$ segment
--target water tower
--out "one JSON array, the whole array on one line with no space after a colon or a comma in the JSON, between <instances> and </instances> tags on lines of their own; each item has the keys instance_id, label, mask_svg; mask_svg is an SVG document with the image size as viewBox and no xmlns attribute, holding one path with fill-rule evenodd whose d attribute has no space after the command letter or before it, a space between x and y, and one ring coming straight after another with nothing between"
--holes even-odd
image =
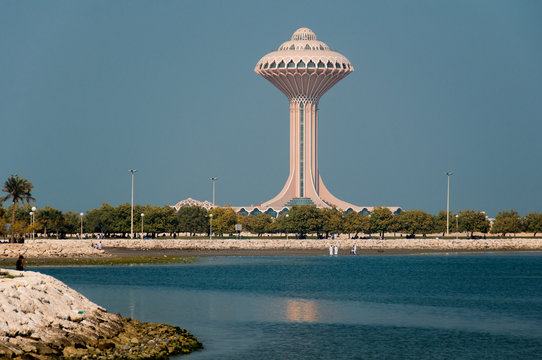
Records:
<instances>
[{"instance_id":1,"label":"water tower","mask_svg":"<svg viewBox=\"0 0 542 360\"><path fill-rule=\"evenodd\" d=\"M277 208L294 205L313 204L319 207L329 207L333 205L340 209L346 210L350 208L356 209L359 207L337 199L325 187L319 172L318 161L318 103L321 96L338 82L352 72L354 68L346 57L339 53L331 50L326 44L318 40L314 32L307 28L300 28L292 35L291 40L284 43L277 50L262 57L255 67L255 72L261 75L286 95L290 103L290 173L285 185L281 192L271 200L262 204L262 208L268 207Z\"/></svg>"}]
</instances>

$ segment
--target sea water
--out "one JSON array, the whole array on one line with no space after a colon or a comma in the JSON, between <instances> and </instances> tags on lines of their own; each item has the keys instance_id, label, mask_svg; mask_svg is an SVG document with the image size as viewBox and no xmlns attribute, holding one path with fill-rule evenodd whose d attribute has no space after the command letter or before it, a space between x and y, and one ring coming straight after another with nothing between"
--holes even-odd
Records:
<instances>
[{"instance_id":1,"label":"sea water","mask_svg":"<svg viewBox=\"0 0 542 360\"><path fill-rule=\"evenodd\" d=\"M502 254L395 256L219 257L201 258L191 264L79 267L39 268L40 272L53 275L111 312L145 321L170 323L188 329L204 344L205 349L188 356L192 359L522 359L542 359L542 253L513 253Z\"/></svg>"}]
</instances>

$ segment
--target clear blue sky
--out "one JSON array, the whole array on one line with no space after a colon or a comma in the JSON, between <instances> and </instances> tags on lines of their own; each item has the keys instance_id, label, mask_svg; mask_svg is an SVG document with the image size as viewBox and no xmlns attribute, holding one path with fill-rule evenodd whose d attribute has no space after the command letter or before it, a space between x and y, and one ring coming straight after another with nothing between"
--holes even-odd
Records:
<instances>
[{"instance_id":1,"label":"clear blue sky","mask_svg":"<svg viewBox=\"0 0 542 360\"><path fill-rule=\"evenodd\" d=\"M14 172L32 181L38 207L49 205L63 210L86 211L106 202L114 205L130 201L130 168L138 169L135 181L135 203L157 205L173 204L188 197L203 200L212 198L210 176L218 176L216 198L217 204L246 205L263 203L281 190L289 171L289 107L286 97L252 70L259 59L288 39L298 27L310 27L327 45L348 57L356 71L336 85L320 100L320 171L327 186L337 197L361 206L385 205L436 212L446 207L446 171L452 171L451 209L483 209L492 217L502 210L517 209L521 214L542 209L542 0L370 1L100 1L5 1L0 1L0 126L3 155L0 170L1 183Z\"/></svg>"}]
</instances>

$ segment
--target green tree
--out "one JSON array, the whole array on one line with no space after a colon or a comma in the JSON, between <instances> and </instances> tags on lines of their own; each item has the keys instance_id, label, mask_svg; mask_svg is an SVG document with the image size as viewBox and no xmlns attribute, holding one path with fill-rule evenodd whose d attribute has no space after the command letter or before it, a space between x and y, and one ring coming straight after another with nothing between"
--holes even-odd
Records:
<instances>
[{"instance_id":1,"label":"green tree","mask_svg":"<svg viewBox=\"0 0 542 360\"><path fill-rule=\"evenodd\" d=\"M161 233L171 233L177 231L178 225L178 219L174 209L169 206L162 206L164 207L145 205L147 206L138 206L140 205L134 207L134 233L140 233L142 221L144 226L144 232ZM130 227L131 213L126 214L128 225L128 230ZM142 220L141 216L142 212L144 215Z\"/></svg>"},{"instance_id":2,"label":"green tree","mask_svg":"<svg viewBox=\"0 0 542 360\"><path fill-rule=\"evenodd\" d=\"M431 215L427 213L422 210L409 210L403 212L400 216L399 220L401 225L401 230L408 234L414 235L415 234L426 234L432 231L433 227L433 219Z\"/></svg>"},{"instance_id":3,"label":"green tree","mask_svg":"<svg viewBox=\"0 0 542 360\"><path fill-rule=\"evenodd\" d=\"M344 215L344 229L346 233L350 234L355 233L356 238L359 233L368 233L370 228L370 220L368 216L352 211Z\"/></svg>"},{"instance_id":4,"label":"green tree","mask_svg":"<svg viewBox=\"0 0 542 360\"><path fill-rule=\"evenodd\" d=\"M63 214L63 226L61 230L62 233L72 234L76 234L80 233L81 229L80 225L81 221L81 218L79 214L72 211L68 211Z\"/></svg>"},{"instance_id":5,"label":"green tree","mask_svg":"<svg viewBox=\"0 0 542 360\"><path fill-rule=\"evenodd\" d=\"M487 217L484 212L479 211L469 210L459 211L458 217L459 229L461 231L471 232L469 233L478 232L487 233L490 227L490 223ZM454 226L455 229L455 223Z\"/></svg>"},{"instance_id":6,"label":"green tree","mask_svg":"<svg viewBox=\"0 0 542 360\"><path fill-rule=\"evenodd\" d=\"M0 236L3 236L7 234L6 223L5 219L4 219L6 212L5 208L2 207L0 203Z\"/></svg>"},{"instance_id":7,"label":"green tree","mask_svg":"<svg viewBox=\"0 0 542 360\"><path fill-rule=\"evenodd\" d=\"M256 215L249 215L242 217L241 222L245 230L258 235L258 237L267 232L270 232L271 224L272 226L273 221L272 217L264 213Z\"/></svg>"},{"instance_id":8,"label":"green tree","mask_svg":"<svg viewBox=\"0 0 542 360\"><path fill-rule=\"evenodd\" d=\"M1 219L8 220L6 219L5 218L5 217L7 214L7 210L3 207L1 201L0 204L0 219Z\"/></svg>"},{"instance_id":9,"label":"green tree","mask_svg":"<svg viewBox=\"0 0 542 360\"><path fill-rule=\"evenodd\" d=\"M233 233L235 230L235 225L237 222L237 215L233 209L229 208L215 207L209 211L209 215L212 214L212 232L220 235L221 236L225 233Z\"/></svg>"},{"instance_id":10,"label":"green tree","mask_svg":"<svg viewBox=\"0 0 542 360\"><path fill-rule=\"evenodd\" d=\"M501 233L503 237L508 233L516 233L521 232L522 224L522 220L518 213L514 209L509 211L502 211L498 213L493 224L491 228L491 233Z\"/></svg>"},{"instance_id":11,"label":"green tree","mask_svg":"<svg viewBox=\"0 0 542 360\"><path fill-rule=\"evenodd\" d=\"M345 233L344 213L335 207L332 208L322 208L318 209L318 214L321 220L322 224L322 231L326 233L326 237L328 237L330 233Z\"/></svg>"},{"instance_id":12,"label":"green tree","mask_svg":"<svg viewBox=\"0 0 542 360\"><path fill-rule=\"evenodd\" d=\"M84 227L86 231L93 233L104 233L107 237L113 230L112 218L113 208L111 205L106 203L102 203L100 208L94 209L89 210L85 216L84 221Z\"/></svg>"},{"instance_id":13,"label":"green tree","mask_svg":"<svg viewBox=\"0 0 542 360\"><path fill-rule=\"evenodd\" d=\"M178 224L178 232L188 232L193 236L197 233L207 233L209 229L209 216L208 218L207 210L202 207L194 205L195 206L186 206L182 207L178 210L176 215Z\"/></svg>"},{"instance_id":14,"label":"green tree","mask_svg":"<svg viewBox=\"0 0 542 360\"><path fill-rule=\"evenodd\" d=\"M438 233L442 233L443 237L446 233L447 229L447 222L446 217L447 213L444 209L443 211L439 211L439 213L434 217L433 218L433 231ZM455 224L454 223L455 219L455 215L450 210L449 215L449 229L453 232L455 228Z\"/></svg>"},{"instance_id":15,"label":"green tree","mask_svg":"<svg viewBox=\"0 0 542 360\"><path fill-rule=\"evenodd\" d=\"M170 233L177 232L178 226L178 219L177 219L175 210L172 206L166 205L161 208L162 210L162 214L164 218L164 231Z\"/></svg>"},{"instance_id":16,"label":"green tree","mask_svg":"<svg viewBox=\"0 0 542 360\"><path fill-rule=\"evenodd\" d=\"M126 234L130 233L131 227L131 203L123 203L125 204L120 204L112 208L110 215L111 216L110 220L111 232L116 233L121 233ZM137 221L136 216L135 208L134 211L134 227ZM138 230L134 229L134 233Z\"/></svg>"},{"instance_id":17,"label":"green tree","mask_svg":"<svg viewBox=\"0 0 542 360\"><path fill-rule=\"evenodd\" d=\"M31 205L29 204L21 204L23 205L17 207L16 211L15 218L16 221L20 221L29 224L31 219L30 213L31 209ZM11 219L12 219L14 207L12 203L8 208L6 212L6 220Z\"/></svg>"},{"instance_id":18,"label":"green tree","mask_svg":"<svg viewBox=\"0 0 542 360\"><path fill-rule=\"evenodd\" d=\"M525 231L533 233L533 237L535 237L537 233L542 232L542 213L534 212L530 212L532 213L527 214L524 219L524 225Z\"/></svg>"},{"instance_id":19,"label":"green tree","mask_svg":"<svg viewBox=\"0 0 542 360\"><path fill-rule=\"evenodd\" d=\"M370 233L378 233L383 240L384 236L384 233L388 231L390 227L392 221L392 217L393 217L392 213L388 208L384 207L375 207L370 215Z\"/></svg>"},{"instance_id":20,"label":"green tree","mask_svg":"<svg viewBox=\"0 0 542 360\"><path fill-rule=\"evenodd\" d=\"M313 205L300 205L298 206L293 206L289 209L288 213L288 218L287 222L289 229L289 231L297 233L301 237L305 237L306 234L313 233L320 233L322 230L322 220L319 215L318 209Z\"/></svg>"},{"instance_id":21,"label":"green tree","mask_svg":"<svg viewBox=\"0 0 542 360\"><path fill-rule=\"evenodd\" d=\"M274 221L269 227L270 232L277 233L290 233L292 232L291 228L291 224L289 216L290 215L286 216L286 214L282 214L282 215L277 216Z\"/></svg>"},{"instance_id":22,"label":"green tree","mask_svg":"<svg viewBox=\"0 0 542 360\"><path fill-rule=\"evenodd\" d=\"M394 237L395 237L397 232L401 232L403 229L402 230L401 214L393 214L392 218L389 225L389 230L387 231L394 233Z\"/></svg>"},{"instance_id":23,"label":"green tree","mask_svg":"<svg viewBox=\"0 0 542 360\"><path fill-rule=\"evenodd\" d=\"M15 238L19 238L23 236L32 232L31 219L30 213L31 209L31 204L23 204L20 206L18 206L15 215L15 226L11 225L14 224L9 220L13 218L14 211L13 213L14 207L12 203L7 209L5 214L6 222L7 223L9 222L8 229L4 229L7 231L9 228L9 233Z\"/></svg>"},{"instance_id":24,"label":"green tree","mask_svg":"<svg viewBox=\"0 0 542 360\"><path fill-rule=\"evenodd\" d=\"M42 209L38 209L36 216L36 220L43 224L44 229L44 235L48 231L55 232L57 240L59 238L60 234L64 229L64 224L65 220L64 216L60 210L47 206Z\"/></svg>"},{"instance_id":25,"label":"green tree","mask_svg":"<svg viewBox=\"0 0 542 360\"><path fill-rule=\"evenodd\" d=\"M12 227L15 227L16 215L19 202L24 203L29 203L36 200L32 197L31 192L34 186L31 182L26 179L20 177L16 174L9 177L4 184L3 188L3 192L6 192L8 195L0 198L0 203L1 203L11 198L13 204ZM11 233L11 242L14 243L13 230Z\"/></svg>"}]
</instances>

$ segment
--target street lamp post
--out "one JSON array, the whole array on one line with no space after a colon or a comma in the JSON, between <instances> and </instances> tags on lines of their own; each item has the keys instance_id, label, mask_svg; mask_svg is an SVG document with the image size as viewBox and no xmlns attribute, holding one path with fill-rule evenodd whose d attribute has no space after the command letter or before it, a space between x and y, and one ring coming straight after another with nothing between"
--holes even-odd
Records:
<instances>
[{"instance_id":1,"label":"street lamp post","mask_svg":"<svg viewBox=\"0 0 542 360\"><path fill-rule=\"evenodd\" d=\"M132 240L134 237L133 225L134 199L134 174L138 171L134 169L130 169L129 171L131 174L131 199L131 234L130 236Z\"/></svg>"},{"instance_id":2,"label":"street lamp post","mask_svg":"<svg viewBox=\"0 0 542 360\"><path fill-rule=\"evenodd\" d=\"M81 219L80 226L80 239L82 239L83 225L83 221L84 213L82 212L78 215L80 215L80 221Z\"/></svg>"},{"instance_id":3,"label":"street lamp post","mask_svg":"<svg viewBox=\"0 0 542 360\"><path fill-rule=\"evenodd\" d=\"M141 239L143 239L144 225L144 215L145 217L144 213L141 213Z\"/></svg>"},{"instance_id":4,"label":"street lamp post","mask_svg":"<svg viewBox=\"0 0 542 360\"><path fill-rule=\"evenodd\" d=\"M33 226L33 212L31 211L29 212L30 218L30 225L32 229Z\"/></svg>"},{"instance_id":5,"label":"street lamp post","mask_svg":"<svg viewBox=\"0 0 542 360\"><path fill-rule=\"evenodd\" d=\"M457 214L455 215L456 221L456 239L458 239L458 219L459 215Z\"/></svg>"},{"instance_id":6,"label":"street lamp post","mask_svg":"<svg viewBox=\"0 0 542 360\"><path fill-rule=\"evenodd\" d=\"M212 182L212 203L214 209L215 203L215 181L219 178L215 177L211 177L210 179Z\"/></svg>"},{"instance_id":7,"label":"street lamp post","mask_svg":"<svg viewBox=\"0 0 542 360\"><path fill-rule=\"evenodd\" d=\"M32 210L29 214L30 216L30 221L32 230L33 232L33 218L34 214ZM32 235L32 240L34 240L34 238ZM33 233L32 234L33 236Z\"/></svg>"},{"instance_id":8,"label":"street lamp post","mask_svg":"<svg viewBox=\"0 0 542 360\"><path fill-rule=\"evenodd\" d=\"M31 212L32 218L32 240L36 239L35 238L35 228L34 230L35 217L37 209L34 205L31 210L33 211Z\"/></svg>"},{"instance_id":9,"label":"street lamp post","mask_svg":"<svg viewBox=\"0 0 542 360\"><path fill-rule=\"evenodd\" d=\"M447 176L447 215L446 230L446 234L449 235L449 202L450 184L450 176L454 173L449 171L445 173Z\"/></svg>"},{"instance_id":10,"label":"street lamp post","mask_svg":"<svg viewBox=\"0 0 542 360\"><path fill-rule=\"evenodd\" d=\"M210 216L210 240L212 240L212 221L213 215L212 213L208 216Z\"/></svg>"}]
</instances>

